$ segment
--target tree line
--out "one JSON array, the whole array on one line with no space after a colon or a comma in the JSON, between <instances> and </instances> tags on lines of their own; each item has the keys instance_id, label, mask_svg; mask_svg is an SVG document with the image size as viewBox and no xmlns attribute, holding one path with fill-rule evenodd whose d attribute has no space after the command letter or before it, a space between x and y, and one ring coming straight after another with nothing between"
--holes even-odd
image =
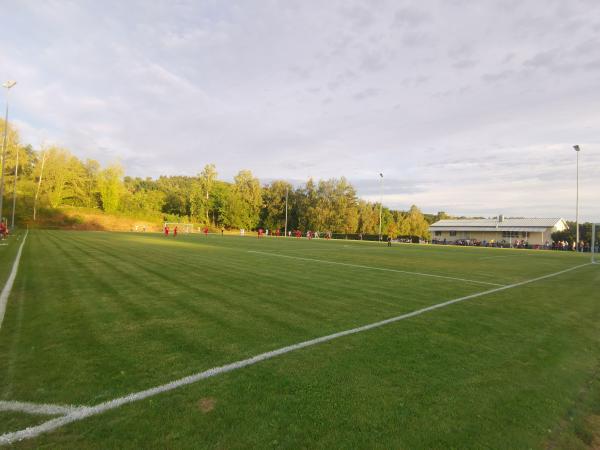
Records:
<instances>
[{"instance_id":1,"label":"tree line","mask_svg":"<svg viewBox=\"0 0 600 450\"><path fill-rule=\"evenodd\" d=\"M195 176L161 176L155 179L125 176L123 168L117 163L104 167L93 159L80 160L67 149L56 146L48 146L38 150L20 143L17 131L9 126L7 154L4 166L5 180L5 200L4 217L8 216L8 200L11 196L18 152L19 168L17 188L18 204L17 216L22 222L36 220L36 215L65 206L92 208L111 213L122 213L132 216L161 218L159 220L196 223L202 226L253 229L260 227L271 230L284 229L286 217L286 197L288 208L288 230L296 229L338 233L373 235L379 232L379 204L359 199L353 186L345 177L317 181L310 179L302 186L295 186L284 180L275 180L264 184L248 170L240 170L231 182L220 180L215 166L209 163ZM424 215L415 205L406 212L382 207L382 234L429 238L428 225L435 220L445 217L444 213ZM0 122L2 133L4 124Z\"/></svg>"}]
</instances>

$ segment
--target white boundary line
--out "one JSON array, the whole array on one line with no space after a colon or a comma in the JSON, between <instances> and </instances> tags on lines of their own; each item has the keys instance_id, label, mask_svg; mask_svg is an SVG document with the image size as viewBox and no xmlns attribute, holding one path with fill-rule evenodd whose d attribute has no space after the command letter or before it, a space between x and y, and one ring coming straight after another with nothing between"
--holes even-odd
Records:
<instances>
[{"instance_id":1,"label":"white boundary line","mask_svg":"<svg viewBox=\"0 0 600 450\"><path fill-rule=\"evenodd\" d=\"M83 406L76 409L62 417L55 418L38 425L17 431L0 435L0 445L8 445L18 441L35 437L54 430L71 423L135 402L194 383L212 377L246 367L291 352L346 336L359 333L413 317L460 302L513 288L556 276L590 265L592 263L586 263L557 272L532 279L496 288L447 301L374 323L305 341L260 354L253 357L203 371L168 383L113 399L90 407Z\"/></svg>"},{"instance_id":2,"label":"white boundary line","mask_svg":"<svg viewBox=\"0 0 600 450\"><path fill-rule=\"evenodd\" d=\"M12 269L3 289L0 295L0 328L1 328L5 312L8 299L17 274L23 247L25 243L28 234L28 230L27 230L17 253Z\"/></svg>"},{"instance_id":3,"label":"white boundary line","mask_svg":"<svg viewBox=\"0 0 600 450\"><path fill-rule=\"evenodd\" d=\"M76 410L80 407L70 405L68 406L49 404L42 404L26 402L8 401L0 401L0 411L11 411L22 412L30 414L51 415L66 415Z\"/></svg>"},{"instance_id":4,"label":"white boundary line","mask_svg":"<svg viewBox=\"0 0 600 450\"><path fill-rule=\"evenodd\" d=\"M504 285L496 283L460 278L456 277L433 274L418 272L400 270L388 268L384 268L362 265L333 261L287 255L260 251L249 250L248 253L260 254L278 257L300 260L336 265L382 271L406 274L412 275L446 279L471 283L503 287Z\"/></svg>"}]
</instances>

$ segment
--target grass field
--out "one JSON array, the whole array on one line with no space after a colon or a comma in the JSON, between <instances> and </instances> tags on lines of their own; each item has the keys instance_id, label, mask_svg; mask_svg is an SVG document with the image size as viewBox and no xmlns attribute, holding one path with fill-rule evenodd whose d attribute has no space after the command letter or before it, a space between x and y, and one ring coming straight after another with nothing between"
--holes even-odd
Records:
<instances>
[{"instance_id":1,"label":"grass field","mask_svg":"<svg viewBox=\"0 0 600 450\"><path fill-rule=\"evenodd\" d=\"M47 231L33 231L28 236L0 332L0 400L58 405L93 406L216 367L304 341L365 325L473 294L491 292L392 323L297 350L68 423L24 441L10 441L10 445L21 448L558 448L593 444L593 433L576 439L565 433L581 403L594 407L600 363L600 265L585 265L590 258L572 253L408 245L383 246L379 243L190 235L167 239L157 234ZM14 432L61 416L32 414L0 406L0 443ZM0 248L0 279L3 286L23 236ZM563 271L557 275L514 286L519 283Z\"/></svg>"}]
</instances>

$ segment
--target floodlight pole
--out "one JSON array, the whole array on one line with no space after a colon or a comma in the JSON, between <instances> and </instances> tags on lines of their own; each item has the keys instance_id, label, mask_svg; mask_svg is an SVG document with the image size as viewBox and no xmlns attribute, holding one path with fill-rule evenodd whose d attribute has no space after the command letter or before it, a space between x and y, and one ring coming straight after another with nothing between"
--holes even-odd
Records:
<instances>
[{"instance_id":1,"label":"floodlight pole","mask_svg":"<svg viewBox=\"0 0 600 450\"><path fill-rule=\"evenodd\" d=\"M11 229L14 229L15 223L15 217L16 199L17 177L18 177L19 157L19 149L17 146L16 151L16 160L14 176L13 191L12 217L11 218Z\"/></svg>"},{"instance_id":2,"label":"floodlight pole","mask_svg":"<svg viewBox=\"0 0 600 450\"><path fill-rule=\"evenodd\" d=\"M578 217L579 207L579 155L580 149L579 145L574 145L573 147L576 152L576 251L579 252L579 242L580 234Z\"/></svg>"},{"instance_id":3,"label":"floodlight pole","mask_svg":"<svg viewBox=\"0 0 600 450\"><path fill-rule=\"evenodd\" d=\"M383 186L383 174L381 173L379 174L380 178L380 196L379 225L379 241L382 241L382 206Z\"/></svg>"},{"instance_id":4,"label":"floodlight pole","mask_svg":"<svg viewBox=\"0 0 600 450\"><path fill-rule=\"evenodd\" d=\"M591 262L593 263L597 262L595 260L596 240L596 224L592 222L591 240L590 244L591 254Z\"/></svg>"},{"instance_id":5,"label":"floodlight pole","mask_svg":"<svg viewBox=\"0 0 600 450\"><path fill-rule=\"evenodd\" d=\"M5 116L4 131L1 161L0 188L0 221L2 221L3 215L3 206L4 184L5 161L6 157L7 138L8 124L8 114L9 106L8 99L9 89L16 85L16 81L7 81L1 85L7 89L6 94L6 103Z\"/></svg>"},{"instance_id":6,"label":"floodlight pole","mask_svg":"<svg viewBox=\"0 0 600 450\"><path fill-rule=\"evenodd\" d=\"M287 233L288 217L288 195L289 187L286 186L285 208L285 222L284 233L284 237L287 237Z\"/></svg>"}]
</instances>

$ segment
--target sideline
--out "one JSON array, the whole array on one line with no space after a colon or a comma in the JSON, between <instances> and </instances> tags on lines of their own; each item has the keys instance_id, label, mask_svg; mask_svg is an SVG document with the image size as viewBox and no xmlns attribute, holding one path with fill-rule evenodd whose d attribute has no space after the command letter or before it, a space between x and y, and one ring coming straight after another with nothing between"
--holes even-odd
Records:
<instances>
[{"instance_id":1,"label":"sideline","mask_svg":"<svg viewBox=\"0 0 600 450\"><path fill-rule=\"evenodd\" d=\"M0 445L9 445L21 440L33 438L40 435L57 429L71 423L115 409L127 404L135 402L194 383L202 380L249 366L291 352L346 336L359 333L413 317L460 302L521 286L563 274L593 264L586 263L553 273L509 285L499 287L447 301L384 320L294 344L271 351L259 354L253 357L210 369L151 388L133 393L89 407L82 406L65 415L25 429L0 435Z\"/></svg>"},{"instance_id":2,"label":"sideline","mask_svg":"<svg viewBox=\"0 0 600 450\"><path fill-rule=\"evenodd\" d=\"M446 279L471 283L495 286L505 286L501 284L490 282L467 279L449 276L418 272L400 270L388 268L384 268L333 261L287 255L283 254L249 250L246 252L258 254L293 259L329 264L358 268L406 274L412 275Z\"/></svg>"},{"instance_id":3,"label":"sideline","mask_svg":"<svg viewBox=\"0 0 600 450\"><path fill-rule=\"evenodd\" d=\"M0 295L0 329L1 329L9 295L10 295L17 273L19 265L23 247L26 241L28 234L29 230L27 230L24 236L18 251L10 274Z\"/></svg>"}]
</instances>

